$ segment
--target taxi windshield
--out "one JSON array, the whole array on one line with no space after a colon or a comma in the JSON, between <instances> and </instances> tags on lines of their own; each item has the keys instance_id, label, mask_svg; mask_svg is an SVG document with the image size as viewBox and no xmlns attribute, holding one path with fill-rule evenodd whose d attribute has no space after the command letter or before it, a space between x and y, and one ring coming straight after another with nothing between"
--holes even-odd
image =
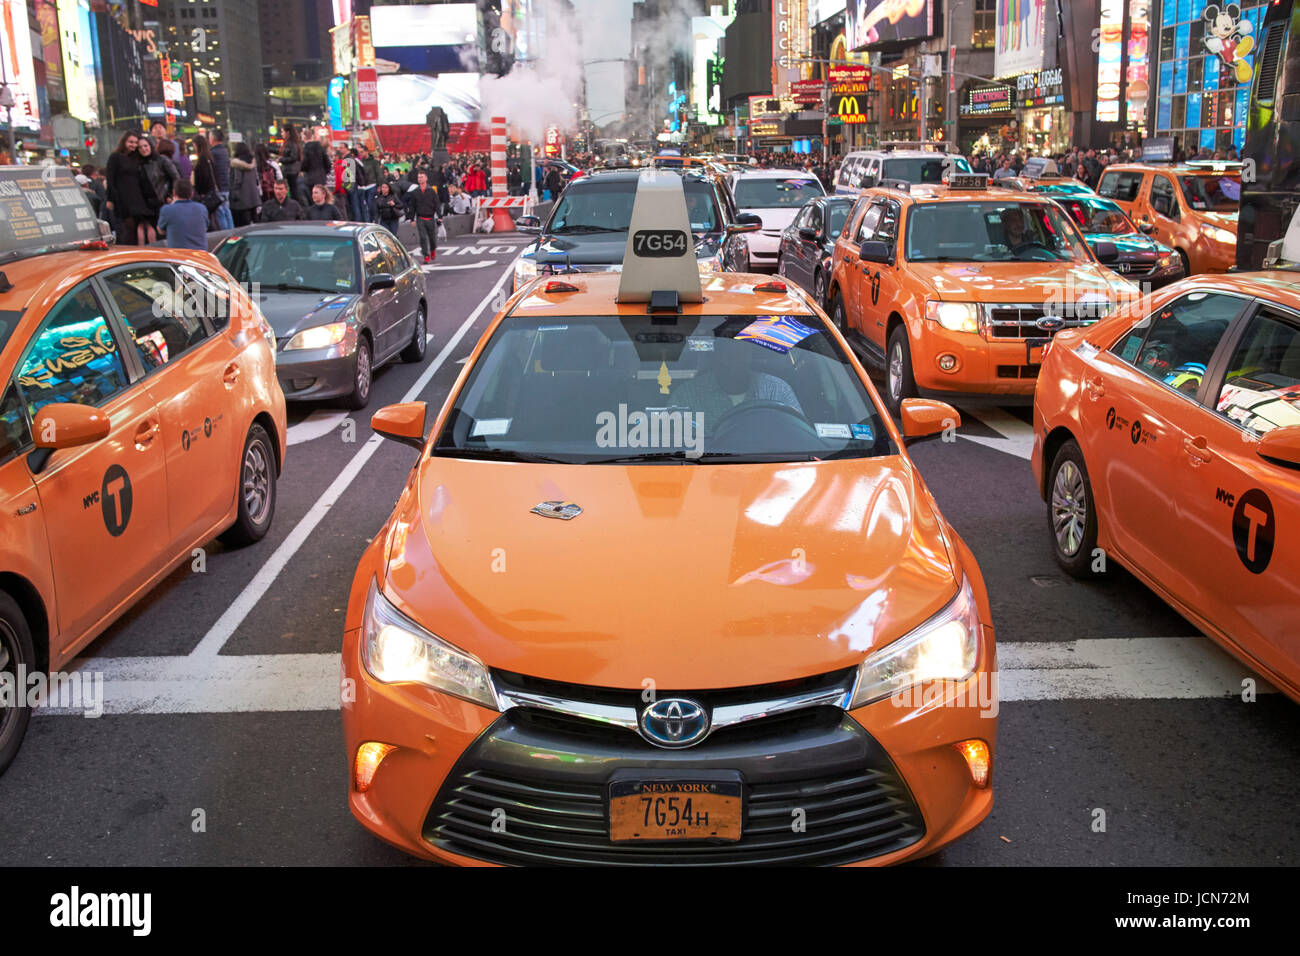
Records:
<instances>
[{"instance_id":1,"label":"taxi windshield","mask_svg":"<svg viewBox=\"0 0 1300 956\"><path fill-rule=\"evenodd\" d=\"M566 235L627 232L630 223L637 186L636 180L608 181L602 182L595 178L589 180L581 180L563 192L546 229L549 234ZM712 232L720 230L711 184L700 180L685 180L684 185L688 212L693 232Z\"/></svg>"},{"instance_id":2,"label":"taxi windshield","mask_svg":"<svg viewBox=\"0 0 1300 956\"><path fill-rule=\"evenodd\" d=\"M1197 211L1233 212L1238 210L1239 206L1241 187L1240 178L1236 175L1208 175L1195 174L1178 177L1185 198L1190 208Z\"/></svg>"},{"instance_id":3,"label":"taxi windshield","mask_svg":"<svg viewBox=\"0 0 1300 956\"><path fill-rule=\"evenodd\" d=\"M958 156L937 156L933 157L897 157L885 159L882 165L882 179L900 180L915 184L941 184L947 166L951 163L957 173L970 173L971 169L965 158Z\"/></svg>"},{"instance_id":4,"label":"taxi windshield","mask_svg":"<svg viewBox=\"0 0 1300 956\"><path fill-rule=\"evenodd\" d=\"M790 207L800 207L810 199L825 194L819 183L814 177L774 178L758 177L750 178L741 176L734 191L737 207L744 209L756 209Z\"/></svg>"},{"instance_id":5,"label":"taxi windshield","mask_svg":"<svg viewBox=\"0 0 1300 956\"><path fill-rule=\"evenodd\" d=\"M981 262L1016 261L1054 261L1085 262L1091 259L1086 246L1061 210L1053 202L1027 203L1011 201L924 202L913 207L908 218L906 256L910 262L976 261Z\"/></svg>"},{"instance_id":6,"label":"taxi windshield","mask_svg":"<svg viewBox=\"0 0 1300 956\"><path fill-rule=\"evenodd\" d=\"M455 402L434 449L435 455L517 461L548 461L581 464L681 464L807 461L892 455L897 451L866 389L818 316L784 315L627 315L558 318L508 316L495 332Z\"/></svg>"},{"instance_id":7,"label":"taxi windshield","mask_svg":"<svg viewBox=\"0 0 1300 956\"><path fill-rule=\"evenodd\" d=\"M296 291L331 293L356 293L357 289L355 248L353 240L345 237L289 234L277 231L232 237L220 246L216 254L222 265L240 282L250 286L255 282L265 290Z\"/></svg>"},{"instance_id":8,"label":"taxi windshield","mask_svg":"<svg viewBox=\"0 0 1300 956\"><path fill-rule=\"evenodd\" d=\"M1138 232L1136 228L1118 205L1106 200L1079 198L1062 198L1057 201L1069 214L1085 235L1101 234L1110 235L1124 235Z\"/></svg>"}]
</instances>

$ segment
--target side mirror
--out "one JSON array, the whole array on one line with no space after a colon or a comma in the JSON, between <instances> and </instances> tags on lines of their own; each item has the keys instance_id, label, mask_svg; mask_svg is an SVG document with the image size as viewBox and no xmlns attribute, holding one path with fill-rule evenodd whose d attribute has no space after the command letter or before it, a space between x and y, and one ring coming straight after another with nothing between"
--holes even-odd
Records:
<instances>
[{"instance_id":1,"label":"side mirror","mask_svg":"<svg viewBox=\"0 0 1300 956\"><path fill-rule=\"evenodd\" d=\"M540 233L541 229L541 221L539 217L533 216L522 216L517 219L515 224L516 230L521 233L532 234Z\"/></svg>"},{"instance_id":2,"label":"side mirror","mask_svg":"<svg viewBox=\"0 0 1300 956\"><path fill-rule=\"evenodd\" d=\"M876 240L868 240L861 243L859 249L859 256L861 260L871 262L886 264L892 264L892 248L888 243Z\"/></svg>"},{"instance_id":3,"label":"side mirror","mask_svg":"<svg viewBox=\"0 0 1300 956\"><path fill-rule=\"evenodd\" d=\"M371 422L372 429L384 437L423 451L425 440L425 424L427 409L426 402L415 401L390 405L380 409L372 415Z\"/></svg>"},{"instance_id":4,"label":"side mirror","mask_svg":"<svg viewBox=\"0 0 1300 956\"><path fill-rule=\"evenodd\" d=\"M758 215L750 213L740 213L727 230L729 234L750 233L758 231L762 228L762 220Z\"/></svg>"},{"instance_id":5,"label":"side mirror","mask_svg":"<svg viewBox=\"0 0 1300 956\"><path fill-rule=\"evenodd\" d=\"M818 232L814 227L801 227L798 231L800 239L807 242L815 243L818 239Z\"/></svg>"},{"instance_id":6,"label":"side mirror","mask_svg":"<svg viewBox=\"0 0 1300 956\"><path fill-rule=\"evenodd\" d=\"M1137 225L1140 231L1145 234L1150 234L1155 232L1155 228L1154 224L1146 220L1140 220Z\"/></svg>"},{"instance_id":7,"label":"side mirror","mask_svg":"<svg viewBox=\"0 0 1300 956\"><path fill-rule=\"evenodd\" d=\"M1300 469L1300 426L1288 426L1273 429L1262 437L1257 447L1257 454L1270 462L1288 467Z\"/></svg>"},{"instance_id":8,"label":"side mirror","mask_svg":"<svg viewBox=\"0 0 1300 956\"><path fill-rule=\"evenodd\" d=\"M860 183L858 188L863 189L867 189L876 187L880 181L875 174L864 174L861 178Z\"/></svg>"},{"instance_id":9,"label":"side mirror","mask_svg":"<svg viewBox=\"0 0 1300 956\"><path fill-rule=\"evenodd\" d=\"M90 406L56 401L43 407L36 414L33 421L35 445L38 449L56 450L83 446L102 440L109 435L111 423L108 416L98 409Z\"/></svg>"},{"instance_id":10,"label":"side mirror","mask_svg":"<svg viewBox=\"0 0 1300 956\"><path fill-rule=\"evenodd\" d=\"M1111 264L1117 262L1119 258L1118 250L1113 242L1106 240L1098 241L1094 249L1097 259L1104 264Z\"/></svg>"},{"instance_id":11,"label":"side mirror","mask_svg":"<svg viewBox=\"0 0 1300 956\"><path fill-rule=\"evenodd\" d=\"M394 288L396 284L395 278L392 274L386 273L378 273L368 278L366 284L366 291L371 292L383 289Z\"/></svg>"},{"instance_id":12,"label":"side mirror","mask_svg":"<svg viewBox=\"0 0 1300 956\"><path fill-rule=\"evenodd\" d=\"M961 427L961 415L948 403L926 399L910 398L902 400L901 417L902 429L905 441L917 440L936 436L951 428Z\"/></svg>"}]
</instances>

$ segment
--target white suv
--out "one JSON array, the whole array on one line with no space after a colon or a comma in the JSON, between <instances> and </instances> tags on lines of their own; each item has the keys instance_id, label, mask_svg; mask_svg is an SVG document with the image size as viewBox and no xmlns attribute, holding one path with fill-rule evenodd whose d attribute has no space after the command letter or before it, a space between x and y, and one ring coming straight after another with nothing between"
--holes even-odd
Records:
<instances>
[{"instance_id":1,"label":"white suv","mask_svg":"<svg viewBox=\"0 0 1300 956\"><path fill-rule=\"evenodd\" d=\"M736 205L741 212L758 215L762 222L761 230L749 236L750 270L757 272L777 272L782 234L808 200L825 195L824 189L815 175L797 170L755 169L734 173L731 182Z\"/></svg>"}]
</instances>

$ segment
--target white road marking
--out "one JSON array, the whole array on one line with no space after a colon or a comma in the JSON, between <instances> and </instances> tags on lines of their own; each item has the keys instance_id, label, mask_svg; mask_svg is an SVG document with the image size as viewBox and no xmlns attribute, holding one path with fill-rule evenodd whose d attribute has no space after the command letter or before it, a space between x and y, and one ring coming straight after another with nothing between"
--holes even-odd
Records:
<instances>
[{"instance_id":1,"label":"white road marking","mask_svg":"<svg viewBox=\"0 0 1300 956\"><path fill-rule=\"evenodd\" d=\"M982 406L978 408L960 408L961 414L979 421L997 433L1001 437L993 438L970 434L963 431L957 432L962 438L1026 460L1031 458L1034 435L1032 426L1002 409L995 406Z\"/></svg>"},{"instance_id":2,"label":"white road marking","mask_svg":"<svg viewBox=\"0 0 1300 956\"><path fill-rule=\"evenodd\" d=\"M318 439L333 432L348 416L347 411L339 410L319 409L310 413L304 420L289 427L287 433L290 446Z\"/></svg>"},{"instance_id":3,"label":"white road marking","mask_svg":"<svg viewBox=\"0 0 1300 956\"><path fill-rule=\"evenodd\" d=\"M343 494L357 477L384 439L375 433L368 439L329 486L321 497L290 532L192 651L191 657L208 661L217 658L221 649L273 584L280 573ZM512 271L508 266L475 309L454 333L400 401L415 401L484 310L494 301L500 288Z\"/></svg>"},{"instance_id":4,"label":"white road marking","mask_svg":"<svg viewBox=\"0 0 1300 956\"><path fill-rule=\"evenodd\" d=\"M477 269L500 264L492 260L483 260L470 263L445 265L425 264L421 266L422 270L426 272L452 270L458 270Z\"/></svg>"},{"instance_id":5,"label":"white road marking","mask_svg":"<svg viewBox=\"0 0 1300 956\"><path fill-rule=\"evenodd\" d=\"M1277 691L1203 637L1136 639L1103 639L1068 642L999 644L999 701L1185 699L1240 697L1243 679L1255 678L1259 694ZM74 668L87 675L102 674L105 714L151 714L322 711L339 709L340 663L338 654L312 654L113 658L80 658ZM39 712L54 716L79 715L82 711L45 709Z\"/></svg>"}]
</instances>

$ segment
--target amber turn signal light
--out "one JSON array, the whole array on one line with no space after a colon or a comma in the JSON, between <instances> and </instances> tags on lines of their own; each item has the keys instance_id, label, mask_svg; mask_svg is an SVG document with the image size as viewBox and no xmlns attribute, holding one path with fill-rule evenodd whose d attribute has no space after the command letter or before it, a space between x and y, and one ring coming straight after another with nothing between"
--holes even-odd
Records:
<instances>
[{"instance_id":1,"label":"amber turn signal light","mask_svg":"<svg viewBox=\"0 0 1300 956\"><path fill-rule=\"evenodd\" d=\"M370 789L376 772L380 764L386 756L397 748L393 745L373 741L362 744L357 751L354 772L354 780L357 791L363 793Z\"/></svg>"}]
</instances>

